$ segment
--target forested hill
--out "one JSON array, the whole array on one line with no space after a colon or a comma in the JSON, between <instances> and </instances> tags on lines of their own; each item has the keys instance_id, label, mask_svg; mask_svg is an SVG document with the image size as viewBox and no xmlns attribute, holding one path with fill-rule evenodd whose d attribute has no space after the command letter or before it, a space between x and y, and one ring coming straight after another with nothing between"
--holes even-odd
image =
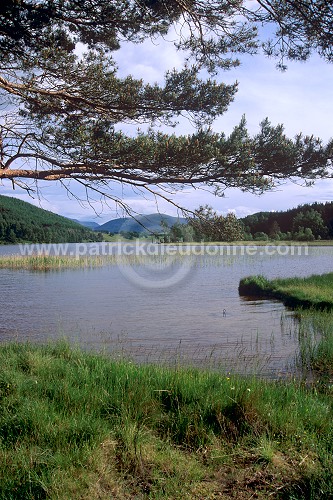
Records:
<instances>
[{"instance_id":1,"label":"forested hill","mask_svg":"<svg viewBox=\"0 0 333 500\"><path fill-rule=\"evenodd\" d=\"M0 243L10 243L12 244L20 242L47 243L97 241L100 239L100 235L66 218L37 207L31 204L15 198L0 195Z\"/></svg>"},{"instance_id":2,"label":"forested hill","mask_svg":"<svg viewBox=\"0 0 333 500\"><path fill-rule=\"evenodd\" d=\"M305 204L289 210L281 212L259 212L241 219L244 225L246 234L255 238L261 235L265 235L270 238L276 239L295 239L300 240L323 239L332 239L333 235L333 202L321 203Z\"/></svg>"},{"instance_id":3,"label":"forested hill","mask_svg":"<svg viewBox=\"0 0 333 500\"><path fill-rule=\"evenodd\" d=\"M123 218L119 218L111 220L98 227L97 231L105 231L113 233L125 233L131 232L141 234L152 232L158 233L163 232L168 228L170 228L176 224L185 224L188 219L170 216L166 214L154 213L155 214L143 215L139 215L134 218L129 217Z\"/></svg>"}]
</instances>

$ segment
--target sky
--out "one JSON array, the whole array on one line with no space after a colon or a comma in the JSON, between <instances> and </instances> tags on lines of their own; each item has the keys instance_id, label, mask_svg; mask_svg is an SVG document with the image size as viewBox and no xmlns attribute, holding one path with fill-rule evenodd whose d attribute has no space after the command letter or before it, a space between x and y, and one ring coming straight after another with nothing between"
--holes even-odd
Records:
<instances>
[{"instance_id":1,"label":"sky","mask_svg":"<svg viewBox=\"0 0 333 500\"><path fill-rule=\"evenodd\" d=\"M238 81L239 88L234 101L225 114L214 122L213 127L215 131L229 134L245 113L249 132L255 135L259 130L259 123L267 116L274 126L283 123L288 136L293 137L299 132L320 137L326 143L333 135L333 67L315 55L305 63L289 62L287 71L283 72L276 69L276 60L267 58L261 55L252 56L246 55L241 60L241 66L218 74L217 80L227 83ZM205 190L186 188L171 197L177 205L193 210L201 205L209 204L221 215L233 211L239 218L260 211L276 211L285 210L306 203L333 201L333 180L319 180L312 188L306 188L289 182L275 190L259 196L241 192L238 188L226 190L224 197L217 197ZM39 198L32 198L17 188L13 191L10 182L0 187L0 194L16 197L64 216L81 220L93 220L100 224L117 217L124 216L123 212L111 205L103 206L97 201L79 203L74 196L70 196L59 183L53 181L42 185ZM180 68L183 62L180 54L176 53L170 43L150 43L146 42L140 45L126 45L116 55L120 76L132 75L152 83L156 81L162 83L164 71L173 67ZM145 214L159 212L174 215L180 214L177 208L163 200L144 197L128 188L121 191L119 186L113 186L113 192L124 199L135 212ZM188 121L182 120L178 127L170 132L182 133L193 133L194 129ZM70 187L74 194L80 197L85 196L72 182ZM132 133L137 127L126 125L122 130Z\"/></svg>"}]
</instances>

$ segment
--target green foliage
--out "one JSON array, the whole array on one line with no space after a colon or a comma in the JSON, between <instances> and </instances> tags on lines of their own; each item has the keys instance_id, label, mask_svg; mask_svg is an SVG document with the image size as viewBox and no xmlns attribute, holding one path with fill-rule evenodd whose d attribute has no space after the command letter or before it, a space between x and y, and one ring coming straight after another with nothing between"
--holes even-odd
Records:
<instances>
[{"instance_id":1,"label":"green foliage","mask_svg":"<svg viewBox=\"0 0 333 500\"><path fill-rule=\"evenodd\" d=\"M268 241L269 237L268 236L265 232L257 232L253 235L253 239L256 241Z\"/></svg>"},{"instance_id":2,"label":"green foliage","mask_svg":"<svg viewBox=\"0 0 333 500\"><path fill-rule=\"evenodd\" d=\"M244 237L244 232L242 223L238 220L234 214L230 213L225 216L218 215L211 206L205 205L207 206L201 206L194 212L196 216L189 218L188 224L192 229L194 233L194 239L198 241L225 241L229 242L242 240Z\"/></svg>"},{"instance_id":3,"label":"green foliage","mask_svg":"<svg viewBox=\"0 0 333 500\"><path fill-rule=\"evenodd\" d=\"M34 206L18 199L2 196L0 196L0 243L7 243L14 244L20 242L49 243L70 242L95 241L99 241L99 235L76 223L70 220Z\"/></svg>"},{"instance_id":4,"label":"green foliage","mask_svg":"<svg viewBox=\"0 0 333 500\"><path fill-rule=\"evenodd\" d=\"M195 241L195 233L193 228L190 224L186 224L176 223L171 228L170 227L169 238L171 242L191 242Z\"/></svg>"},{"instance_id":5,"label":"green foliage","mask_svg":"<svg viewBox=\"0 0 333 500\"><path fill-rule=\"evenodd\" d=\"M279 66L284 69L286 60L306 60L313 50L332 62L332 26L329 2L318 1L311 4L311 17L306 2L256 2L252 9L247 1L216 0L208 2L195 0L173 1L92 0L87 3L71 0L51 2L7 0L0 7L0 59L1 63L0 88L5 111L0 130L0 179L8 179L22 188L35 189L36 181L72 179L123 206L125 202L107 187L113 183L125 184L167 198L182 185L214 187L216 194L223 194L226 187L236 187L260 193L291 177L310 181L330 174L332 155L332 141L325 145L317 138L300 134L293 139L287 138L282 125L273 126L267 118L263 120L258 134L250 138L244 116L228 137L223 133L214 133L211 126L216 118L226 112L237 91L237 83L225 84L215 77L219 69L226 69L239 65L237 54L254 54L262 48L267 55L277 57ZM183 67L166 71L163 83L147 83L130 75L121 78L122 69L127 70L125 60L119 71L114 54L124 43L167 43L168 38L185 59ZM185 136L165 133L153 128L157 123L175 127L178 117L187 116L195 126L195 133ZM139 131L134 137L120 130L125 123L138 126L147 122L151 127L145 132ZM163 185L164 195L152 186ZM265 39L266 30L273 39ZM269 30L261 29L263 24L269 26ZM75 49L84 46L85 53Z\"/></svg>"},{"instance_id":6,"label":"green foliage","mask_svg":"<svg viewBox=\"0 0 333 500\"><path fill-rule=\"evenodd\" d=\"M272 239L288 240L311 241L319 239L329 239L333 238L333 202L327 202L325 203L317 203L301 205L295 208L286 211L274 212L260 212L241 219L246 232L256 238L259 233L264 233Z\"/></svg>"},{"instance_id":7,"label":"green foliage","mask_svg":"<svg viewBox=\"0 0 333 500\"><path fill-rule=\"evenodd\" d=\"M305 227L307 228L301 227L300 227L298 231L292 233L292 238L297 241L313 241L315 240L315 236L314 236L312 231L311 228ZM320 239L320 238L321 237L317 238Z\"/></svg>"},{"instance_id":8,"label":"green foliage","mask_svg":"<svg viewBox=\"0 0 333 500\"><path fill-rule=\"evenodd\" d=\"M322 215L318 211L311 207L310 209L297 213L294 218L292 224L292 229L294 233L298 233L303 230L304 231L309 230L312 235L312 239L325 238L328 236L328 228L325 224Z\"/></svg>"},{"instance_id":9,"label":"green foliage","mask_svg":"<svg viewBox=\"0 0 333 500\"><path fill-rule=\"evenodd\" d=\"M279 239L281 234L281 230L279 225L277 221L275 220L274 220L270 229L269 235L268 235L270 239Z\"/></svg>"},{"instance_id":10,"label":"green foliage","mask_svg":"<svg viewBox=\"0 0 333 500\"><path fill-rule=\"evenodd\" d=\"M271 293L272 287L271 282L261 275L257 275L255 276L251 276L243 278L240 281L238 290L239 290L240 295L251 296L260 296L269 297Z\"/></svg>"}]
</instances>

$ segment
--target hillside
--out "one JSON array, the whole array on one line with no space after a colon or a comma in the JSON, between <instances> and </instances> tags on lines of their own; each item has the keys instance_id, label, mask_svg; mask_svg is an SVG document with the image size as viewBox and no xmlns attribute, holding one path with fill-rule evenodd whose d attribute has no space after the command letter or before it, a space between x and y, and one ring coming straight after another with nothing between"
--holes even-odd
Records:
<instances>
[{"instance_id":1,"label":"hillside","mask_svg":"<svg viewBox=\"0 0 333 500\"><path fill-rule=\"evenodd\" d=\"M76 223L88 228L95 231L98 231L100 226L99 224L93 221L85 220L81 221L76 219L70 219L75 222L77 222Z\"/></svg>"},{"instance_id":2,"label":"hillside","mask_svg":"<svg viewBox=\"0 0 333 500\"><path fill-rule=\"evenodd\" d=\"M99 240L98 234L66 218L37 207L31 204L15 198L0 195L0 243L15 243L22 242L45 243L75 242L90 241L95 241Z\"/></svg>"},{"instance_id":3,"label":"hillside","mask_svg":"<svg viewBox=\"0 0 333 500\"><path fill-rule=\"evenodd\" d=\"M278 236L282 239L289 239L293 238L298 239L303 235L305 240L307 233L314 239L331 239L333 236L333 202L321 203L316 203L310 204L305 204L286 211L274 212L259 212L241 219L247 234L255 237L256 234L263 233L272 238Z\"/></svg>"},{"instance_id":4,"label":"hillside","mask_svg":"<svg viewBox=\"0 0 333 500\"><path fill-rule=\"evenodd\" d=\"M98 227L98 231L114 233L127 232L133 232L141 234L150 232L157 233L163 232L165 230L161 224L165 223L169 228L176 224L186 224L187 220L184 218L174 217L164 214L154 213L156 214L144 215L138 215L135 219L130 217L113 219Z\"/></svg>"},{"instance_id":5,"label":"hillside","mask_svg":"<svg viewBox=\"0 0 333 500\"><path fill-rule=\"evenodd\" d=\"M333 238L333 202L317 203L301 205L286 211L274 212L259 212L240 219L244 229L244 239L255 240L267 239L308 241ZM130 217L114 219L98 227L98 231L114 233L129 233L144 234L149 232L156 233L161 233L165 232L165 227L171 228L177 223L177 232L175 241L192 241L193 234L188 231L189 226L187 219L174 217L164 214L137 215L136 219Z\"/></svg>"}]
</instances>

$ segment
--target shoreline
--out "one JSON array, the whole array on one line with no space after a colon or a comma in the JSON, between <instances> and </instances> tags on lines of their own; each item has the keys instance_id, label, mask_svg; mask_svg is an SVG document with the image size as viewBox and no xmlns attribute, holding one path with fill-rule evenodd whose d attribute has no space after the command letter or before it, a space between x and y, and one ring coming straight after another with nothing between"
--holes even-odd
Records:
<instances>
[{"instance_id":1,"label":"shoreline","mask_svg":"<svg viewBox=\"0 0 333 500\"><path fill-rule=\"evenodd\" d=\"M206 368L134 363L130 360L100 353L88 352L62 341L39 344L8 342L0 345L0 445L0 497L8 499L62 498L98 500L104 499L157 498L162 500L223 499L313 498L327 500L333 491L333 473L331 461L333 426L333 319L330 312L301 310L299 335L300 349L298 363L312 378L269 380L257 376L215 372ZM330 290L333 273L304 279L274 280L284 284L296 283L304 289L311 278L312 290ZM256 277L262 290L272 288L271 282L262 277Z\"/></svg>"},{"instance_id":2,"label":"shoreline","mask_svg":"<svg viewBox=\"0 0 333 500\"><path fill-rule=\"evenodd\" d=\"M270 280L261 275L245 277L240 281L238 291L241 296L250 296L271 299L277 299L283 302L287 306L293 308L301 307L308 308L313 308L323 310L331 310L333 307L333 298L332 294L333 284L333 272L320 275L312 275L306 278L289 278L281 279L281 278Z\"/></svg>"}]
</instances>

